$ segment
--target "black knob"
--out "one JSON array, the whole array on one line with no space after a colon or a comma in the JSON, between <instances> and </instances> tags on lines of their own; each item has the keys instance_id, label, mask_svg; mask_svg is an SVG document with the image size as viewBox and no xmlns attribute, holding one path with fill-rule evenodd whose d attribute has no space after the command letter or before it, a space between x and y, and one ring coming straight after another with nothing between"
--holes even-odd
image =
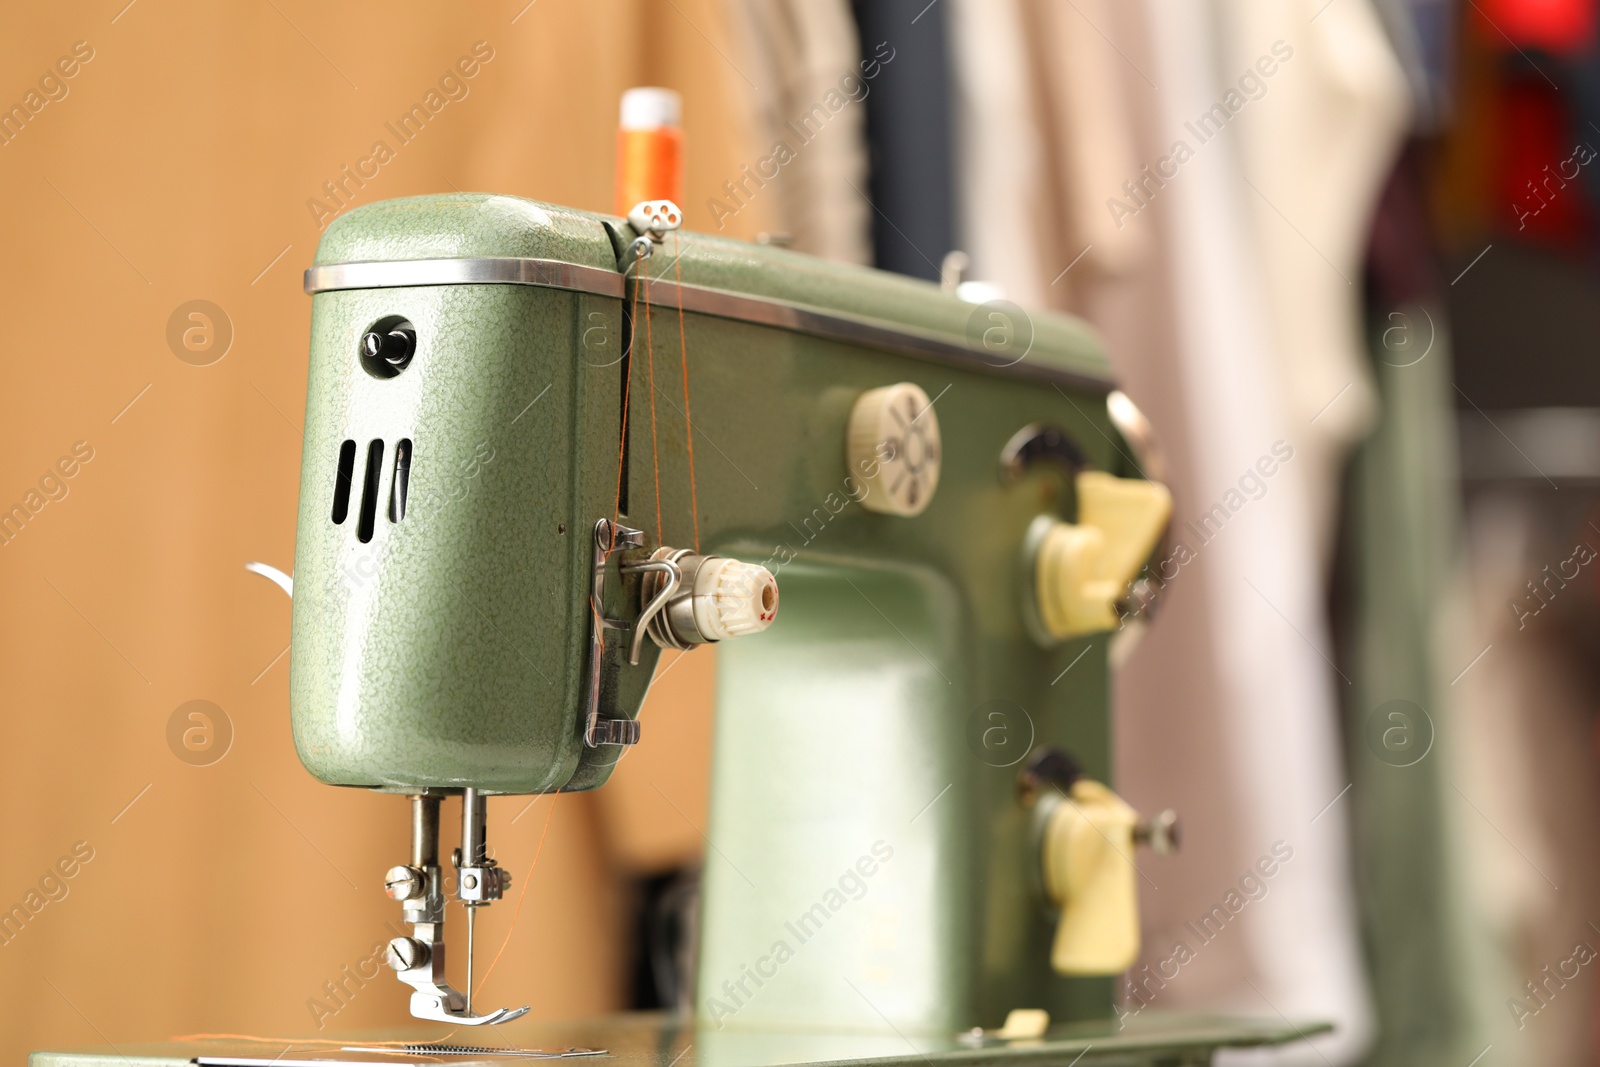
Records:
<instances>
[{"instance_id":1,"label":"black knob","mask_svg":"<svg viewBox=\"0 0 1600 1067\"><path fill-rule=\"evenodd\" d=\"M361 341L362 354L367 360L391 368L390 374L396 374L407 366L415 352L415 331L404 328L397 328L386 331L372 331L365 334Z\"/></svg>"},{"instance_id":2,"label":"black knob","mask_svg":"<svg viewBox=\"0 0 1600 1067\"><path fill-rule=\"evenodd\" d=\"M1070 753L1052 746L1041 746L1030 753L1019 774L1023 787L1035 791L1041 791L1048 786L1054 786L1064 794L1068 793L1075 782L1084 776L1084 770Z\"/></svg>"}]
</instances>

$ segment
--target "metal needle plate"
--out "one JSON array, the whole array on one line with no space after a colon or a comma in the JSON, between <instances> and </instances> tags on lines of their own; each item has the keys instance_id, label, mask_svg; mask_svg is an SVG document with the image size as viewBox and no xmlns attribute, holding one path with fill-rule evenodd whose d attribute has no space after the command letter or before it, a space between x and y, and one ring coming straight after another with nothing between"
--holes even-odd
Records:
<instances>
[{"instance_id":1,"label":"metal needle plate","mask_svg":"<svg viewBox=\"0 0 1600 1067\"><path fill-rule=\"evenodd\" d=\"M380 1047L344 1046L342 1051L393 1054L479 1057L484 1056L534 1059L585 1057L605 1055L606 1049L570 1048L559 1051L532 1049L434 1044L412 1044L399 1047Z\"/></svg>"}]
</instances>

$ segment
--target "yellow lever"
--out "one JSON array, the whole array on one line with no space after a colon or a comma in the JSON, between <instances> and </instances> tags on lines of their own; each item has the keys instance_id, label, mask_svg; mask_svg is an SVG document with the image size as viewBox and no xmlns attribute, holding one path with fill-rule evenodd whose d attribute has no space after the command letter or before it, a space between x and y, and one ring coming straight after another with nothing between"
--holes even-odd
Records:
<instances>
[{"instance_id":1,"label":"yellow lever","mask_svg":"<svg viewBox=\"0 0 1600 1067\"><path fill-rule=\"evenodd\" d=\"M1083 471L1076 475L1078 523L1055 523L1039 545L1036 564L1036 595L1041 623L1053 637L1063 638L1116 629L1119 622L1115 606L1151 554L1166 527L1172 511L1172 498L1165 485L1137 479L1124 479L1096 471Z\"/></svg>"},{"instance_id":2,"label":"yellow lever","mask_svg":"<svg viewBox=\"0 0 1600 1067\"><path fill-rule=\"evenodd\" d=\"M1049 815L1044 838L1043 859L1046 891L1061 912L1050 956L1054 971L1064 975L1112 975L1127 970L1137 958L1140 946L1136 875L1133 860L1138 814L1105 785L1082 777L1073 783L1068 794Z\"/></svg>"}]
</instances>

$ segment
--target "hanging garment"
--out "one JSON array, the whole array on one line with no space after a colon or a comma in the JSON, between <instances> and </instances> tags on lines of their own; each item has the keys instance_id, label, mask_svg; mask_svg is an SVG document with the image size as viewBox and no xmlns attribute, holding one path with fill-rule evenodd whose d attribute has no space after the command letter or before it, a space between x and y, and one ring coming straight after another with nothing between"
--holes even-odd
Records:
<instances>
[{"instance_id":1,"label":"hanging garment","mask_svg":"<svg viewBox=\"0 0 1600 1067\"><path fill-rule=\"evenodd\" d=\"M1127 92L1106 90L1121 83L1128 71L1127 62L1099 27L1112 27L1114 5L1108 0L1082 0L1065 6L1045 0L1023 0L1022 9L1047 161L1053 177L1040 214L1056 240L1055 257L1083 255L1076 278L1123 275L1139 261L1149 239L1148 229L1128 226L1107 211L1101 201L1107 190L1115 190L1138 174L1139 163L1133 151ZM1071 273L1052 283L1070 293L1075 279ZM1053 272L1049 261L1040 264L1045 273Z\"/></svg>"},{"instance_id":2,"label":"hanging garment","mask_svg":"<svg viewBox=\"0 0 1600 1067\"><path fill-rule=\"evenodd\" d=\"M1543 80L1525 73L1506 77L1499 86L1494 135L1498 148L1491 192L1498 229L1521 242L1543 245L1572 253L1587 250L1593 243L1593 217L1584 182L1594 180L1593 171L1600 171L1600 134L1576 124L1564 94Z\"/></svg>"},{"instance_id":3,"label":"hanging garment","mask_svg":"<svg viewBox=\"0 0 1600 1067\"><path fill-rule=\"evenodd\" d=\"M1463 623L1450 647L1460 663L1482 655L1458 684L1464 772L1454 781L1467 812L1477 891L1490 904L1487 931L1511 958L1496 989L1491 1020L1508 1035L1495 1041L1495 1057L1515 1067L1596 1063L1595 1007L1600 981L1595 955L1600 939L1594 925L1600 891L1600 860L1594 847L1595 826L1600 819L1600 784L1592 740L1600 701L1594 670L1600 610L1594 587L1600 533L1593 486L1564 482L1557 492L1536 474L1526 478L1479 481L1468 489L1466 561L1460 572Z\"/></svg>"},{"instance_id":4,"label":"hanging garment","mask_svg":"<svg viewBox=\"0 0 1600 1067\"><path fill-rule=\"evenodd\" d=\"M949 0L952 81L951 92L959 198L958 247L969 256L967 276L988 283L1007 299L1025 308L1049 307L1048 280L1040 266L1047 246L1060 256L1064 244L1039 224L1050 186L1030 62L1018 60L1028 55L1027 36L1019 0Z\"/></svg>"},{"instance_id":5,"label":"hanging garment","mask_svg":"<svg viewBox=\"0 0 1600 1067\"><path fill-rule=\"evenodd\" d=\"M1418 133L1435 133L1446 119L1449 107L1448 57L1453 50L1454 41L1441 42L1435 23L1448 12L1438 0L1373 0L1373 5L1409 86L1412 118L1411 129ZM1451 18L1444 26L1454 26Z\"/></svg>"},{"instance_id":6,"label":"hanging garment","mask_svg":"<svg viewBox=\"0 0 1600 1067\"><path fill-rule=\"evenodd\" d=\"M1511 973L1490 927L1469 844L1480 817L1453 783L1482 782L1467 769L1460 689L1450 684L1481 647L1462 651L1459 576L1461 534L1451 353L1439 271L1429 238L1419 151L1412 151L1391 175L1373 224L1367 275L1370 349L1381 413L1374 432L1357 451L1349 476L1337 588L1343 666L1354 683L1345 690L1346 743L1353 785L1349 799L1366 951L1379 1023L1369 1067L1460 1067L1493 1045L1499 1055L1510 1053L1508 1020L1501 1002Z\"/></svg>"},{"instance_id":7,"label":"hanging garment","mask_svg":"<svg viewBox=\"0 0 1600 1067\"><path fill-rule=\"evenodd\" d=\"M847 262L870 263L872 210L864 195L868 185L864 103L885 71L881 56L858 54L855 25L847 0L723 0L722 8L740 61L738 79L730 84L730 96L746 109L760 152L725 179L711 212L720 224L759 201L781 237L799 251Z\"/></svg>"},{"instance_id":8,"label":"hanging garment","mask_svg":"<svg viewBox=\"0 0 1600 1067\"><path fill-rule=\"evenodd\" d=\"M1481 5L1474 3L1480 17L1493 26L1513 49L1540 49L1551 53L1576 52L1592 44L1595 30L1595 0L1481 0Z\"/></svg>"},{"instance_id":9,"label":"hanging garment","mask_svg":"<svg viewBox=\"0 0 1600 1067\"><path fill-rule=\"evenodd\" d=\"M1138 174L1131 97L1124 80L1136 71L1104 35L1118 23L1122 12L1106 0L1086 0L1066 6L1037 0L954 0L951 6L955 112L962 248L970 258L969 277L994 285L996 293L1021 306L1084 310L1097 280L1128 278L1149 254L1150 228L1130 227L1107 211L1102 200Z\"/></svg>"},{"instance_id":10,"label":"hanging garment","mask_svg":"<svg viewBox=\"0 0 1600 1067\"><path fill-rule=\"evenodd\" d=\"M1054 16L1026 0L953 0L953 17L964 247L974 274L1023 307L1070 310L1091 322L1102 334L1120 386L1136 400L1155 427L1179 517L1200 515L1190 406L1174 382L1179 369L1168 217L1159 209L1119 218L1108 207L1141 172L1141 163L1164 157L1172 144L1149 73L1155 70L1143 8L1136 5L1075 5ZM1120 665L1114 687L1115 781L1120 793L1142 811L1176 807L1183 816L1185 846L1174 856L1138 861L1151 883L1140 883L1143 956L1119 991L1121 1015L1217 1008L1213 990L1254 972L1237 926L1201 946L1187 924L1205 916L1258 857L1238 858L1258 843L1240 838L1234 817L1240 805L1232 776L1213 771L1230 761L1225 738L1213 725L1223 716L1213 627L1204 590L1189 570L1163 593L1156 622ZM1121 133L1105 138L1074 137L1068 118L1080 108L1101 108ZM1087 61L1060 62L1048 76L1036 68L1066 54ZM1175 974L1172 960L1192 951L1199 955ZM1072 95L1073 104L1046 98L1047 92Z\"/></svg>"},{"instance_id":11,"label":"hanging garment","mask_svg":"<svg viewBox=\"0 0 1600 1067\"><path fill-rule=\"evenodd\" d=\"M956 70L969 82L985 74L1015 100L1030 83L1043 163L1038 176L1007 162L1033 155L1003 138L1021 122L984 100L985 84L965 86L962 151L966 211L974 218L1003 198L1000 219L1023 218L1038 236L987 226L973 240L975 273L1082 314L1103 331L1122 382L1158 427L1177 501L1178 551L1157 621L1117 674L1118 787L1137 805L1177 807L1186 819L1186 849L1178 856L1140 864L1159 888L1143 894L1145 957L1129 976L1122 1012L1185 1010L1264 1012L1334 1020L1340 1031L1314 1048L1275 1053L1284 1062L1353 1062L1367 1041L1370 1022L1350 887L1338 731L1321 586L1336 448L1363 424L1353 418L1324 444L1307 442L1320 432L1289 391L1265 274L1279 266L1257 242L1261 219L1238 162L1244 153L1226 94L1242 75L1218 76L1223 5L1165 2L1076 9L1052 18L1020 3L982 6L995 23L956 42L976 54L984 37L1029 41L1027 78L983 55L962 55ZM1120 137L1073 136L1066 126L1076 112L1038 86L1050 86L1119 116ZM1365 229L1358 166L1342 217L1356 232L1326 235L1354 275ZM1031 69L1061 55L1098 48L1097 62L1057 65L1096 73L1075 83L1060 71L1047 78ZM1335 354L1355 366L1360 344L1353 298L1346 298ZM1226 119L1199 137L1188 128L1221 102ZM1361 134L1392 141L1392 120L1350 133L1358 158ZM1376 23L1340 30L1372 53ZM1295 47L1304 44L1310 7L1296 15ZM1246 63L1272 52L1270 35ZM1295 464L1303 446L1320 460ZM1327 286L1312 278L1313 294L1327 299ZM1085 202L1105 221L1096 230Z\"/></svg>"},{"instance_id":12,"label":"hanging garment","mask_svg":"<svg viewBox=\"0 0 1600 1067\"><path fill-rule=\"evenodd\" d=\"M1355 283L1373 198L1404 120L1405 85L1368 4L1343 2L1319 12L1311 2L1266 7L1221 0L1210 6L1152 0L1147 5L1164 124L1174 145L1146 202L1124 203L1137 217L1152 211L1170 224L1179 344L1176 378L1190 420L1194 499L1204 515L1183 527L1192 559L1178 580L1198 583L1218 664L1217 730L1226 762L1203 773L1232 779L1235 862L1242 873L1277 843L1293 850L1293 861L1280 865L1266 895L1239 915L1238 931L1246 945L1242 971L1218 972L1202 991L1174 984L1175 999L1189 1005L1333 1019L1339 1029L1312 1049L1284 1050L1279 1062L1356 1062L1371 1039L1371 1012L1358 945L1347 842L1346 773L1341 764L1334 687L1349 684L1332 666L1322 590L1341 454L1369 417L1370 394L1362 375Z\"/></svg>"},{"instance_id":13,"label":"hanging garment","mask_svg":"<svg viewBox=\"0 0 1600 1067\"><path fill-rule=\"evenodd\" d=\"M1315 549L1325 563L1342 466L1350 449L1372 423L1374 398L1361 330L1360 271L1375 200L1408 124L1409 87L1369 2L1263 5L1247 0L1221 0L1222 75L1230 91L1243 94L1237 132L1241 173L1262 257L1275 352L1292 418L1302 425L1303 458L1312 475L1310 486ZM1270 64L1257 65L1263 55L1282 62L1277 76L1261 76Z\"/></svg>"},{"instance_id":14,"label":"hanging garment","mask_svg":"<svg viewBox=\"0 0 1600 1067\"><path fill-rule=\"evenodd\" d=\"M858 0L853 4L863 57L879 63L871 94L864 100L871 171L868 184L852 191L871 198L873 266L927 280L940 280L945 255L953 248L956 209L953 182L948 15L944 5L924 0Z\"/></svg>"}]
</instances>

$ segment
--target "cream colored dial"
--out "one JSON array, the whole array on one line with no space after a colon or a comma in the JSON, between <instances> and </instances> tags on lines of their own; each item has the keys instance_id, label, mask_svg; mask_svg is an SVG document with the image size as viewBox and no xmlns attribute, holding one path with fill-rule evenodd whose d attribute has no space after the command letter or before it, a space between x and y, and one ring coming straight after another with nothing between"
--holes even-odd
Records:
<instances>
[{"instance_id":1,"label":"cream colored dial","mask_svg":"<svg viewBox=\"0 0 1600 1067\"><path fill-rule=\"evenodd\" d=\"M854 403L849 423L847 450L850 476L859 479L866 491L860 502L870 511L908 517L918 515L927 508L938 486L941 459L941 442L937 414L925 390L912 383L901 383L864 392Z\"/></svg>"}]
</instances>

